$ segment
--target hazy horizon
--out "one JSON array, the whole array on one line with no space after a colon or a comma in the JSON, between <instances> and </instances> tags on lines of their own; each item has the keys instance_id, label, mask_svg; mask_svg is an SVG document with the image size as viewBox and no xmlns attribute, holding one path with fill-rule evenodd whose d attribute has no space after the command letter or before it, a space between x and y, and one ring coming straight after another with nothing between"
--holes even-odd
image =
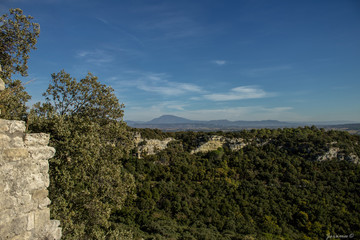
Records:
<instances>
[{"instance_id":1,"label":"hazy horizon","mask_svg":"<svg viewBox=\"0 0 360 240\"><path fill-rule=\"evenodd\" d=\"M213 119L193 119L175 115L165 114L166 115L157 116L153 118L145 120L139 120L125 119L124 121L134 122L141 123L146 123L153 120L160 118L169 116L172 117L185 118L183 119L194 121L220 121L224 120L231 121L275 121L291 123L313 123L326 124L324 123L333 124L345 124L360 123L360 120L359 122L355 121L344 120L338 119L338 120L318 121L289 121L278 119L270 119L252 120L248 119L248 120L241 119L237 119L231 120L223 118Z\"/></svg>"},{"instance_id":2,"label":"hazy horizon","mask_svg":"<svg viewBox=\"0 0 360 240\"><path fill-rule=\"evenodd\" d=\"M233 1L147 1L53 0L16 1L4 0L0 2L0 14L8 13L9 8L22 8L25 15L32 15L42 28L36 50L30 53L29 66L29 77L21 78L23 82L34 80L25 87L32 97L31 104L42 100L42 94L50 83L51 75L63 69L79 80L89 72L99 77L99 81L113 87L120 102L125 104L125 120L146 121L167 114L195 120L265 120L322 122L327 121L341 121L360 122L360 91L360 2L352 0L306 1L253 1L249 0Z\"/></svg>"}]
</instances>

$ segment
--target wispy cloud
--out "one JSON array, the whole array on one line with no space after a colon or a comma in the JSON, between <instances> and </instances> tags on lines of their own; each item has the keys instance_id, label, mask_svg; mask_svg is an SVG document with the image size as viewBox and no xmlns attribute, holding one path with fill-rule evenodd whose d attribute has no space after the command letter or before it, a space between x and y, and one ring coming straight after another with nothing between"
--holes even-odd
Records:
<instances>
[{"instance_id":1,"label":"wispy cloud","mask_svg":"<svg viewBox=\"0 0 360 240\"><path fill-rule=\"evenodd\" d=\"M109 25L109 22L106 20L102 18L99 17L95 18L105 24Z\"/></svg>"},{"instance_id":2,"label":"wispy cloud","mask_svg":"<svg viewBox=\"0 0 360 240\"><path fill-rule=\"evenodd\" d=\"M176 95L180 95L184 94L188 92L198 92L202 90L197 86L190 84L179 83L173 82L164 82L165 86L159 86L149 85L148 83L143 82L139 83L138 88L145 91L152 92L160 94L169 96Z\"/></svg>"},{"instance_id":3,"label":"wispy cloud","mask_svg":"<svg viewBox=\"0 0 360 240\"><path fill-rule=\"evenodd\" d=\"M138 72L135 71L130 74L136 76L130 76L131 80L121 81L121 85L129 87L135 87L139 89L147 92L151 92L166 96L177 96L186 94L191 93L203 93L205 92L201 87L194 84L170 81L167 79L171 77L164 73L146 73Z\"/></svg>"},{"instance_id":4,"label":"wispy cloud","mask_svg":"<svg viewBox=\"0 0 360 240\"><path fill-rule=\"evenodd\" d=\"M76 57L80 58L84 60L89 63L95 64L96 65L100 65L102 64L111 62L115 60L114 56L107 51L100 49L97 49L93 50L81 50L76 53Z\"/></svg>"},{"instance_id":5,"label":"wispy cloud","mask_svg":"<svg viewBox=\"0 0 360 240\"><path fill-rule=\"evenodd\" d=\"M229 92L225 93L218 93L208 94L204 95L204 98L209 100L216 101L226 101L239 100L248 99L263 98L267 97L272 96L275 94L273 93L268 93L263 90L258 88L255 86L241 86L231 89Z\"/></svg>"},{"instance_id":6,"label":"wispy cloud","mask_svg":"<svg viewBox=\"0 0 360 240\"><path fill-rule=\"evenodd\" d=\"M109 27L111 28L118 33L119 33L123 34L126 38L130 39L138 44L142 47L144 47L145 46L143 41L133 34L128 31L125 31L119 24L111 22L105 19L100 17L96 17L97 20L103 23Z\"/></svg>"},{"instance_id":7,"label":"wispy cloud","mask_svg":"<svg viewBox=\"0 0 360 240\"><path fill-rule=\"evenodd\" d=\"M227 61L223 60L216 60L212 61L213 63L219 65L219 66L223 66L223 65L227 64Z\"/></svg>"}]
</instances>

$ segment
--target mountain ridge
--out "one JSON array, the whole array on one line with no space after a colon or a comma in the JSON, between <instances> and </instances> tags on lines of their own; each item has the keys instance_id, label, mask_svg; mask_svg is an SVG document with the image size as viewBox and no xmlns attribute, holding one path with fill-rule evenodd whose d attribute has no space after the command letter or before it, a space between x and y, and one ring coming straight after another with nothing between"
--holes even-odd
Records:
<instances>
[{"instance_id":1,"label":"mountain ridge","mask_svg":"<svg viewBox=\"0 0 360 240\"><path fill-rule=\"evenodd\" d=\"M253 128L273 128L296 127L310 126L314 125L318 127L323 127L329 129L338 129L353 130L353 125L358 126L355 123L350 124L349 121L319 122L293 122L274 120L256 120L258 121L240 120L232 121L225 119L203 121L205 120L193 120L173 115L163 115L148 121L134 121L128 120L127 123L130 127L139 128L155 128L167 131L192 130L208 131L217 130L237 130Z\"/></svg>"},{"instance_id":2,"label":"mountain ridge","mask_svg":"<svg viewBox=\"0 0 360 240\"><path fill-rule=\"evenodd\" d=\"M273 127L300 126L297 124L275 120L246 121L244 120L231 121L226 119L216 120L200 121L202 120L193 120L173 115L163 115L146 122L127 121L128 125L132 127L143 128L157 128L165 130L167 129L176 130L180 130L187 129L185 130L202 129L200 130L209 129L245 128Z\"/></svg>"}]
</instances>

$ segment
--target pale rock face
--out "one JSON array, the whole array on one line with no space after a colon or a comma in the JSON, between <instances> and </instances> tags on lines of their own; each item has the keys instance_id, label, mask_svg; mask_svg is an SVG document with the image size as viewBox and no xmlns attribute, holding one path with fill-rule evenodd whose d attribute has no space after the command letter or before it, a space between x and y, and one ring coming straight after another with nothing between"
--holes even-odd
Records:
<instances>
[{"instance_id":1,"label":"pale rock face","mask_svg":"<svg viewBox=\"0 0 360 240\"><path fill-rule=\"evenodd\" d=\"M346 160L348 160L356 164L359 164L360 159L356 154L352 153L350 155L346 157Z\"/></svg>"},{"instance_id":2,"label":"pale rock face","mask_svg":"<svg viewBox=\"0 0 360 240\"><path fill-rule=\"evenodd\" d=\"M215 135L210 137L209 141L206 142L202 144L197 148L196 149L191 151L192 155L193 154L200 152L205 152L214 151L218 149L220 147L227 146L233 151L237 151L243 148L247 145L242 138L227 138Z\"/></svg>"},{"instance_id":3,"label":"pale rock face","mask_svg":"<svg viewBox=\"0 0 360 240\"><path fill-rule=\"evenodd\" d=\"M49 186L48 163L48 159L54 156L55 149L47 146L49 139L49 134L25 134L25 123L21 121L12 121L0 119L0 239L48 239L57 240L61 238L61 228L59 228L60 222L56 220L50 220L50 211L48 207L50 203L47 188Z\"/></svg>"},{"instance_id":4,"label":"pale rock face","mask_svg":"<svg viewBox=\"0 0 360 240\"><path fill-rule=\"evenodd\" d=\"M207 152L216 150L220 147L222 147L225 143L226 142L225 138L224 138L217 136L212 136L209 141L208 141L201 145L196 149L190 152L192 153L192 154L200 152Z\"/></svg>"},{"instance_id":5,"label":"pale rock face","mask_svg":"<svg viewBox=\"0 0 360 240\"><path fill-rule=\"evenodd\" d=\"M353 153L348 154L350 155L344 155L346 154L342 153L340 148L336 147L330 147L328 151L323 155L318 157L317 160L320 161L324 161L334 159L341 160L339 161L345 160L350 161L356 164L360 164L359 163L360 158L355 154Z\"/></svg>"},{"instance_id":6,"label":"pale rock face","mask_svg":"<svg viewBox=\"0 0 360 240\"><path fill-rule=\"evenodd\" d=\"M141 136L136 138L135 143L138 148L138 156L140 159L141 155L147 154L145 155L153 155L167 148L167 144L176 139L170 138L166 138L165 140L151 139L142 139ZM146 143L141 145L140 143Z\"/></svg>"}]
</instances>

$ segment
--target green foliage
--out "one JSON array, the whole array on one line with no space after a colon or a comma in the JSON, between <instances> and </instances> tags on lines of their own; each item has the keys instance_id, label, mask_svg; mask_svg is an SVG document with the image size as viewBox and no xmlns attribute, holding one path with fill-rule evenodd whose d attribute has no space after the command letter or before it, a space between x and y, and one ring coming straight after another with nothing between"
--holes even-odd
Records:
<instances>
[{"instance_id":1,"label":"green foliage","mask_svg":"<svg viewBox=\"0 0 360 240\"><path fill-rule=\"evenodd\" d=\"M120 121L122 116L122 109L111 89L97 82L97 78L90 74L78 83L63 71L58 74L52 74L53 82L49 87L46 93L46 103L42 104L38 103L31 113L29 119L29 130L37 132L46 132L51 134L50 145L56 148L56 156L50 160L50 182L49 191L52 202L51 207L52 217L61 221L64 239L117 239L121 236L131 239L131 233L110 220L111 213L121 210L127 198L134 197L133 192L135 186L133 176L124 169L122 165L123 159L128 157L130 143L129 134L124 123ZM96 111L100 115L95 115Z\"/></svg>"},{"instance_id":2,"label":"green foliage","mask_svg":"<svg viewBox=\"0 0 360 240\"><path fill-rule=\"evenodd\" d=\"M23 15L23 11L20 9L10 9L10 15L7 14L0 16L0 64L2 67L2 72L0 72L0 77L5 83L6 91L2 92L0 98L0 104L2 111L2 118L11 119L24 119L26 115L26 108L25 104L30 98L19 80L12 79L13 74L19 74L22 76L27 76L27 74L29 54L32 49L36 49L35 45L40 32L40 25L32 22L33 17Z\"/></svg>"},{"instance_id":3,"label":"green foliage","mask_svg":"<svg viewBox=\"0 0 360 240\"><path fill-rule=\"evenodd\" d=\"M244 131L236 133L222 133L227 137L241 137L250 144L236 153L224 147L207 153L190 154L188 150L192 149L202 141L208 139L213 133L180 132L174 134L177 141L169 144L168 148L155 155L147 156L142 159L132 158L125 159L124 166L135 175L137 199L127 201L124 208L112 214L113 221L131 227L135 237L147 239L325 239L328 232L332 234L347 234L359 232L360 216L359 206L360 198L358 191L360 184L360 166L351 162L334 160L320 162L316 161L317 157L325 153L331 144L340 144L351 152L358 152L360 138L345 132L329 131L308 127L304 128Z\"/></svg>"},{"instance_id":4,"label":"green foliage","mask_svg":"<svg viewBox=\"0 0 360 240\"><path fill-rule=\"evenodd\" d=\"M77 116L83 118L87 118L91 121L95 121L102 124L107 122L110 120L122 120L124 105L119 103L112 88L100 83L97 77L90 73L84 78L78 81L63 70L56 74L52 73L52 82L46 91L43 95L45 97L46 103L41 105L37 104L37 113L49 117L54 115L63 116Z\"/></svg>"}]
</instances>

